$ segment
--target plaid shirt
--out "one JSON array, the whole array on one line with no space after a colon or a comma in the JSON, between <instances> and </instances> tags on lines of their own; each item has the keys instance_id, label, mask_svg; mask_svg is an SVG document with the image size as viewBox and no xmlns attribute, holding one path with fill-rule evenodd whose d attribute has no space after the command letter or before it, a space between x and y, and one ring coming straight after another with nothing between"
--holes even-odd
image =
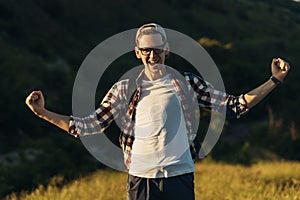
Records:
<instances>
[{"instance_id":1,"label":"plaid shirt","mask_svg":"<svg viewBox=\"0 0 300 200\"><path fill-rule=\"evenodd\" d=\"M141 82L143 70L136 80L136 89L133 94L128 95L131 86L128 79L120 81L114 84L108 92L99 106L94 113L84 118L79 118L71 116L69 126L69 133L75 137L101 133L109 126L112 121L118 118L120 119L122 126L119 140L124 153L125 164L129 167L132 146L134 139L134 131L135 109L139 100L142 91ZM192 154L196 152L193 141L196 136L197 131L194 123L198 116L194 116L195 110L194 104L197 102L197 106L217 111L225 108L227 117L234 118L234 117L238 118L248 111L247 103L243 95L237 96L229 95L224 92L214 89L211 84L205 81L200 77L192 73L186 72L184 73L184 77L171 68L167 68L168 72L172 74L172 82L181 102L182 108L184 115L188 132L188 138L191 145Z\"/></svg>"}]
</instances>

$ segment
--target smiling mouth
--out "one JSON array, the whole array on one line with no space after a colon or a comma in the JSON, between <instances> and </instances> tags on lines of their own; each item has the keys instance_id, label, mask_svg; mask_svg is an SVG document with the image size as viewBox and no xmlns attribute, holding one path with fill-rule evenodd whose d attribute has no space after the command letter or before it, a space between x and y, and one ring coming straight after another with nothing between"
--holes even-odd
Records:
<instances>
[{"instance_id":1,"label":"smiling mouth","mask_svg":"<svg viewBox=\"0 0 300 200\"><path fill-rule=\"evenodd\" d=\"M160 60L156 60L154 61L150 61L146 62L149 63L147 64L151 66L155 66L159 64L160 64L159 61Z\"/></svg>"}]
</instances>

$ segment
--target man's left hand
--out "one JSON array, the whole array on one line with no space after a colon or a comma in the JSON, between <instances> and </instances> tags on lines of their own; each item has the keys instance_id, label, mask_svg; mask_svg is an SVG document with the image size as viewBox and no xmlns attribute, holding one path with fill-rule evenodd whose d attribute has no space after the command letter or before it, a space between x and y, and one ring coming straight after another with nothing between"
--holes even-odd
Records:
<instances>
[{"instance_id":1,"label":"man's left hand","mask_svg":"<svg viewBox=\"0 0 300 200\"><path fill-rule=\"evenodd\" d=\"M271 67L271 71L273 76L277 79L282 82L285 77L290 69L290 65L287 62L280 58L275 58L272 60Z\"/></svg>"}]
</instances>

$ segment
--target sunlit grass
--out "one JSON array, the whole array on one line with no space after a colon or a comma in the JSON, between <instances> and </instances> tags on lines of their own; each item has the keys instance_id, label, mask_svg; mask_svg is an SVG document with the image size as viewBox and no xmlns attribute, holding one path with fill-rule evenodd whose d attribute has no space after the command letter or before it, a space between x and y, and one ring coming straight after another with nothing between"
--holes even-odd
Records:
<instances>
[{"instance_id":1,"label":"sunlit grass","mask_svg":"<svg viewBox=\"0 0 300 200\"><path fill-rule=\"evenodd\" d=\"M214 164L196 165L197 168L195 178L196 176L195 183L196 199L225 199L230 200L251 199L255 200L260 199L281 200L286 199L290 200L295 199L300 199L300 163L286 162L277 162L275 163L262 163L254 165L250 167L238 166L222 164Z\"/></svg>"},{"instance_id":2,"label":"sunlit grass","mask_svg":"<svg viewBox=\"0 0 300 200\"><path fill-rule=\"evenodd\" d=\"M292 200L300 200L300 163L296 162L272 162L256 164L250 167L216 163L204 163L196 163L195 182L195 191L197 200L205 199L206 200L229 200L252 199L281 200L285 199ZM6 197L6 199L17 200L15 199L30 200L41 200L45 199L66 200L82 199L109 200L118 200L126 199L126 189L127 173L119 172L107 169L96 172L63 185L63 177L59 176L53 177L47 186L40 186L32 192L23 192L20 194L12 194Z\"/></svg>"}]
</instances>

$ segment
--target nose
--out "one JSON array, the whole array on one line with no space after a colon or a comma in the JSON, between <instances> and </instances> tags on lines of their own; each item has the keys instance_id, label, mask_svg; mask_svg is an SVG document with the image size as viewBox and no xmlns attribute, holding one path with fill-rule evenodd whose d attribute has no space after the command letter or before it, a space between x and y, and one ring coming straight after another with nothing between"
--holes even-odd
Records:
<instances>
[{"instance_id":1,"label":"nose","mask_svg":"<svg viewBox=\"0 0 300 200\"><path fill-rule=\"evenodd\" d=\"M156 54L155 55L154 49L151 49L149 56L150 58L154 58Z\"/></svg>"}]
</instances>

